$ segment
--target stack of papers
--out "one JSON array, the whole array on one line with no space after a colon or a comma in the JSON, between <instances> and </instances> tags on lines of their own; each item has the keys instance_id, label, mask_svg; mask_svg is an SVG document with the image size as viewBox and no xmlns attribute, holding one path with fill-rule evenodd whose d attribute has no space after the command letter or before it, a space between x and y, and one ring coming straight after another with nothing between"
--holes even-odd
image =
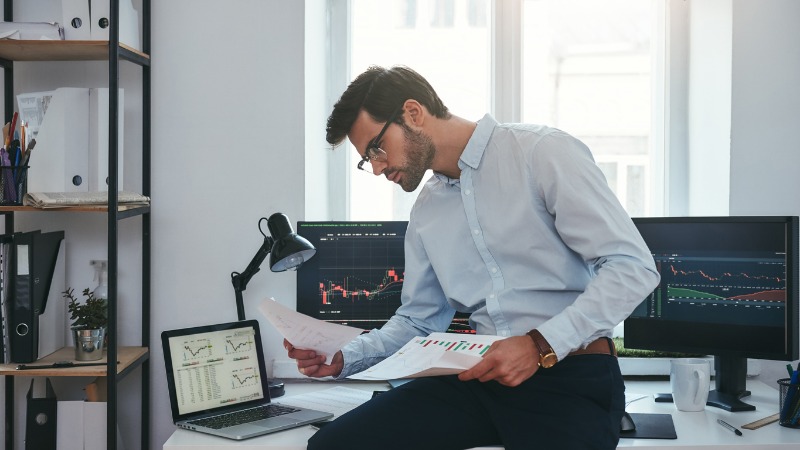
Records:
<instances>
[{"instance_id":1,"label":"stack of papers","mask_svg":"<svg viewBox=\"0 0 800 450\"><path fill-rule=\"evenodd\" d=\"M0 39L27 40L64 40L64 28L57 23L53 22L0 22Z\"/></svg>"},{"instance_id":2,"label":"stack of papers","mask_svg":"<svg viewBox=\"0 0 800 450\"><path fill-rule=\"evenodd\" d=\"M415 337L394 354L372 367L359 373L350 376L347 378L363 380L383 380L457 374L476 365L481 359L492 343L503 338L498 336L480 335L463 335L448 333L433 333L425 337Z\"/></svg>"},{"instance_id":3,"label":"stack of papers","mask_svg":"<svg viewBox=\"0 0 800 450\"><path fill-rule=\"evenodd\" d=\"M108 205L108 192L104 191L92 191L90 192L30 192L24 195L23 200L23 205L39 208L55 208L71 206L79 206ZM150 201L149 197L140 194L129 192L119 191L117 197L118 205L137 206L144 206L149 205Z\"/></svg>"},{"instance_id":4,"label":"stack of papers","mask_svg":"<svg viewBox=\"0 0 800 450\"><path fill-rule=\"evenodd\" d=\"M372 391L341 386L335 387L308 393L282 397L276 401L276 403L319 410L334 414L334 419L357 407L371 399L372 395Z\"/></svg>"},{"instance_id":5,"label":"stack of papers","mask_svg":"<svg viewBox=\"0 0 800 450\"><path fill-rule=\"evenodd\" d=\"M415 337L395 353L378 364L366 370L347 377L351 379L366 380L387 380L456 374L472 367L479 362L492 343L503 338L498 336L443 333L433 333L425 337ZM273 326L290 342L297 348L314 350L318 353L330 357L363 332L363 330L326 322L304 315L282 305L273 299L265 299L259 308Z\"/></svg>"}]
</instances>

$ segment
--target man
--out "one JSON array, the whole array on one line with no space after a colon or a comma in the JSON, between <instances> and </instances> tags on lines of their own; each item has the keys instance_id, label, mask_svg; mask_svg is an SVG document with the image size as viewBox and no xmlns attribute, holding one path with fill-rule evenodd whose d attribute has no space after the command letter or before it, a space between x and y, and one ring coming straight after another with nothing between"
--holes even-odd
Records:
<instances>
[{"instance_id":1,"label":"man","mask_svg":"<svg viewBox=\"0 0 800 450\"><path fill-rule=\"evenodd\" d=\"M308 449L461 449L495 444L510 449L615 449L624 408L624 386L610 336L612 331L657 285L659 278L651 254L595 164L587 146L560 130L537 125L499 124L488 114L476 123L451 114L425 79L407 67L371 67L351 83L328 118L327 141L335 146L347 137L363 159L357 164L413 192L429 168L433 171L412 209L405 242L405 274L401 306L387 325L360 336L327 361L312 351L296 349L285 341L289 356L296 359L300 372L310 377L344 377L363 370L392 354L413 337L446 330L456 310L470 313L470 324L478 333L505 337L493 344L480 363L458 375L418 379L382 394L324 427L309 440Z\"/></svg>"}]
</instances>

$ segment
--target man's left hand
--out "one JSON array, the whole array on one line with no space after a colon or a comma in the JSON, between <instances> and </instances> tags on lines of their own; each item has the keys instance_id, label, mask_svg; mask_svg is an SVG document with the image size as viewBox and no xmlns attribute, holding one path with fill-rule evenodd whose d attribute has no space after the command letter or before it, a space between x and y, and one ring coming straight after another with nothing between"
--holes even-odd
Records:
<instances>
[{"instance_id":1,"label":"man's left hand","mask_svg":"<svg viewBox=\"0 0 800 450\"><path fill-rule=\"evenodd\" d=\"M494 380L506 386L513 387L519 385L533 375L539 368L539 354L530 336L516 336L494 342L478 364L458 375L460 381L466 381L477 379L483 382Z\"/></svg>"}]
</instances>

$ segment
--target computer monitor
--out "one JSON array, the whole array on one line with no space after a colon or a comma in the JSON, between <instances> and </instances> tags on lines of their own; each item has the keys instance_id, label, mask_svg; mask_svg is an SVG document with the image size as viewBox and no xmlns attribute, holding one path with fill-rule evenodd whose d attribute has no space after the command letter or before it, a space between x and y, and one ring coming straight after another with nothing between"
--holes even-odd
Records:
<instances>
[{"instance_id":1,"label":"computer monitor","mask_svg":"<svg viewBox=\"0 0 800 450\"><path fill-rule=\"evenodd\" d=\"M310 241L317 249L316 255L297 269L297 311L318 319L368 330L381 327L392 317L399 306L404 278L404 243L407 221L336 222L332 221L299 221L296 232ZM469 326L467 314L457 313L448 330L452 332L470 333L474 332Z\"/></svg>"},{"instance_id":2,"label":"computer monitor","mask_svg":"<svg viewBox=\"0 0 800 450\"><path fill-rule=\"evenodd\" d=\"M629 348L713 355L715 368L715 390L711 391L707 404L730 411L747 411L755 408L739 400L749 394L745 387L747 358L791 361L798 357L798 216L785 217L703 217L635 218L634 222L652 253L661 278L660 284L633 312L624 323L624 346Z\"/></svg>"}]
</instances>

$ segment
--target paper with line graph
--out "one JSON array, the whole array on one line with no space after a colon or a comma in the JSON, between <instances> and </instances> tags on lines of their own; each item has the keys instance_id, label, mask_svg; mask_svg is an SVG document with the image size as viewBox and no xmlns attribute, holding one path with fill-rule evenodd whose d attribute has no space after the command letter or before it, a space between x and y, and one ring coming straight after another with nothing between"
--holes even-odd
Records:
<instances>
[{"instance_id":1,"label":"paper with line graph","mask_svg":"<svg viewBox=\"0 0 800 450\"><path fill-rule=\"evenodd\" d=\"M272 298L263 300L259 308L273 326L293 345L298 348L315 350L319 354L327 355L328 359L348 343L357 337L364 330L322 321L297 312L280 304Z\"/></svg>"},{"instance_id":2,"label":"paper with line graph","mask_svg":"<svg viewBox=\"0 0 800 450\"><path fill-rule=\"evenodd\" d=\"M369 369L347 377L351 379L368 380L383 380L456 374L477 364L493 342L502 339L502 337L486 335L461 335L450 333L433 333L426 337L415 337L394 354Z\"/></svg>"}]
</instances>

